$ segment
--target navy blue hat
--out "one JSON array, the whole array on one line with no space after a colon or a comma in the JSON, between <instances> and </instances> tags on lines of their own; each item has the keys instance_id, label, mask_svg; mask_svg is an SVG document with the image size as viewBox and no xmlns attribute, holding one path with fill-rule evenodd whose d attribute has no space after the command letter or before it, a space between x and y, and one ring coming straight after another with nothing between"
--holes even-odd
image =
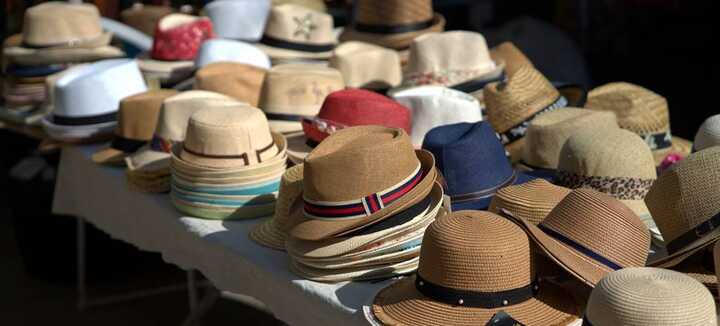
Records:
<instances>
[{"instance_id":1,"label":"navy blue hat","mask_svg":"<svg viewBox=\"0 0 720 326\"><path fill-rule=\"evenodd\" d=\"M480 122L474 123L460 123L436 127L427 133L423 142L423 148L433 153L436 159L436 164L446 183L446 194L451 197L453 211L466 209L483 210L487 209L493 196L498 189L509 185L525 183L535 178L513 169L505 153L504 148L495 132L488 122Z\"/></svg>"}]
</instances>

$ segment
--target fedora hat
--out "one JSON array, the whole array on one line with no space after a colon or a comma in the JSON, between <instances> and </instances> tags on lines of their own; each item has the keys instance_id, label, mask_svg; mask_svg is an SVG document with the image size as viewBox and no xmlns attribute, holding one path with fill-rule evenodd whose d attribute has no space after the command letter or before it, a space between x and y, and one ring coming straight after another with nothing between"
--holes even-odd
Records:
<instances>
[{"instance_id":1,"label":"fedora hat","mask_svg":"<svg viewBox=\"0 0 720 326\"><path fill-rule=\"evenodd\" d=\"M693 151L697 151L716 146L720 146L720 114L717 114L706 119L698 130L694 138Z\"/></svg>"},{"instance_id":2,"label":"fedora hat","mask_svg":"<svg viewBox=\"0 0 720 326\"><path fill-rule=\"evenodd\" d=\"M382 92L399 85L402 80L402 75L400 57L396 51L369 43L352 41L342 43L336 47L329 61L329 66L338 69L343 76L346 86L357 88L365 88Z\"/></svg>"},{"instance_id":3,"label":"fedora hat","mask_svg":"<svg viewBox=\"0 0 720 326\"><path fill-rule=\"evenodd\" d=\"M589 92L586 107L595 110L605 110L614 112L617 116L619 126L640 135L652 150L655 157L656 165L659 165L668 154L677 154L684 157L691 151L692 144L687 140L672 135L671 131L668 104L666 99L660 95L640 86L624 82L614 82L597 87Z\"/></svg>"},{"instance_id":4,"label":"fedora hat","mask_svg":"<svg viewBox=\"0 0 720 326\"><path fill-rule=\"evenodd\" d=\"M263 35L258 47L267 53L273 60L280 59L329 59L337 42L336 36L333 31L333 17L328 14L312 10L305 7L293 4L286 4L272 7Z\"/></svg>"},{"instance_id":5,"label":"fedora hat","mask_svg":"<svg viewBox=\"0 0 720 326\"><path fill-rule=\"evenodd\" d=\"M266 114L270 122L270 126L273 131L286 133L299 131L303 130L300 121L304 118L312 118L318 113L326 96L331 93L345 87L342 76L336 69L308 64L285 64L272 67L266 74L260 97L259 106Z\"/></svg>"},{"instance_id":6,"label":"fedora hat","mask_svg":"<svg viewBox=\"0 0 720 326\"><path fill-rule=\"evenodd\" d=\"M651 261L648 265L659 267L670 267L678 264L691 255L713 244L720 236L720 193L716 191L720 182L720 147L716 146L693 153L681 161L672 168L663 172L647 194L645 201L663 237L668 255Z\"/></svg>"},{"instance_id":7,"label":"fedora hat","mask_svg":"<svg viewBox=\"0 0 720 326\"><path fill-rule=\"evenodd\" d=\"M204 10L213 23L214 30L220 38L257 42L262 36L263 32L270 10L270 0L222 0L218 1L212 1L205 6Z\"/></svg>"},{"instance_id":8,"label":"fedora hat","mask_svg":"<svg viewBox=\"0 0 720 326\"><path fill-rule=\"evenodd\" d=\"M507 209L501 212L520 225L546 255L571 274L593 288L601 278L612 271L628 267L644 267L650 245L650 236L647 228L637 215L616 199L605 194L589 189L577 189L566 195L538 226L527 220L513 216Z\"/></svg>"},{"instance_id":9,"label":"fedora hat","mask_svg":"<svg viewBox=\"0 0 720 326\"><path fill-rule=\"evenodd\" d=\"M385 325L486 325L494 315L503 311L523 325L567 325L579 318L580 308L565 291L551 283L541 280L542 275L535 275L535 259L527 236L514 224L492 213L477 211L459 211L438 218L426 230L421 250L419 266L414 276L402 279L381 290L374 298L372 309L375 317Z\"/></svg>"},{"instance_id":10,"label":"fedora hat","mask_svg":"<svg viewBox=\"0 0 720 326\"><path fill-rule=\"evenodd\" d=\"M504 42L490 49L490 56L493 61L505 63L504 70L507 76L513 76L522 66L533 66L532 62L528 59L526 55L511 42Z\"/></svg>"},{"instance_id":11,"label":"fedora hat","mask_svg":"<svg viewBox=\"0 0 720 326\"><path fill-rule=\"evenodd\" d=\"M126 157L134 152L151 140L156 126L160 109L164 99L177 94L177 90L164 89L160 90L152 90L123 98L119 103L118 118L118 122L114 137L108 147L98 151L92 156L92 160L97 163L104 164L124 164Z\"/></svg>"},{"instance_id":12,"label":"fedora hat","mask_svg":"<svg viewBox=\"0 0 720 326\"><path fill-rule=\"evenodd\" d=\"M591 293L584 317L583 325L602 326L627 325L648 326L717 325L716 307L713 297L703 285L686 275L670 270L646 267L638 267L625 269L611 273L601 280Z\"/></svg>"},{"instance_id":13,"label":"fedora hat","mask_svg":"<svg viewBox=\"0 0 720 326\"><path fill-rule=\"evenodd\" d=\"M92 137L112 131L116 124L116 116L120 100L126 97L147 91L146 85L135 61L126 59L113 59L100 61L69 72L58 79L54 87L54 109L52 114L43 118L43 129L53 138L61 140L73 140ZM104 91L97 92L98 88Z\"/></svg>"},{"instance_id":14,"label":"fedora hat","mask_svg":"<svg viewBox=\"0 0 720 326\"><path fill-rule=\"evenodd\" d=\"M215 62L201 68L196 72L194 87L196 89L216 92L227 95L254 106L258 105L262 84L267 70L251 65L233 62Z\"/></svg>"},{"instance_id":15,"label":"fedora hat","mask_svg":"<svg viewBox=\"0 0 720 326\"><path fill-rule=\"evenodd\" d=\"M195 67L201 68L209 64L217 62L232 62L250 65L260 68L268 69L272 66L269 58L262 50L251 44L239 41L222 39L211 39L203 42L195 59ZM222 0L221 2L235 2L235 0ZM218 2L210 2L212 4Z\"/></svg>"},{"instance_id":16,"label":"fedora hat","mask_svg":"<svg viewBox=\"0 0 720 326\"><path fill-rule=\"evenodd\" d=\"M63 63L93 61L124 56L124 52L117 48L109 46L113 33L104 32L101 25L99 12L93 4L71 4L63 2L45 2L26 9L24 16L22 32L19 44L4 47L4 56L11 62L24 65L39 65Z\"/></svg>"},{"instance_id":17,"label":"fedora hat","mask_svg":"<svg viewBox=\"0 0 720 326\"><path fill-rule=\"evenodd\" d=\"M327 12L327 7L323 0L272 0L272 6L278 6L286 4L292 4L304 7L313 10L320 12Z\"/></svg>"},{"instance_id":18,"label":"fedora hat","mask_svg":"<svg viewBox=\"0 0 720 326\"><path fill-rule=\"evenodd\" d=\"M393 99L409 108L412 114L412 128L411 135L414 146L421 147L426 134L435 127L463 122L477 122L482 120L482 109L477 99L463 92L440 86L419 86L409 88L392 93L391 95Z\"/></svg>"},{"instance_id":19,"label":"fedora hat","mask_svg":"<svg viewBox=\"0 0 720 326\"><path fill-rule=\"evenodd\" d=\"M304 205L292 212L303 216L301 221L290 231L293 237L306 240L320 240L342 235L366 227L390 217L419 202L429 194L436 179L437 175L432 154L424 150L415 151L406 132L401 129L376 126L357 126L340 130L324 140L304 159L303 197Z\"/></svg>"},{"instance_id":20,"label":"fedora hat","mask_svg":"<svg viewBox=\"0 0 720 326\"><path fill-rule=\"evenodd\" d=\"M491 202L488 210L495 213L499 214L504 210L508 211L515 217L524 219L535 225L541 223L557 204L565 198L571 191L570 189L555 185L543 179L536 179L522 184L508 186L498 190Z\"/></svg>"},{"instance_id":21,"label":"fedora hat","mask_svg":"<svg viewBox=\"0 0 720 326\"><path fill-rule=\"evenodd\" d=\"M333 92L326 97L321 108L316 117L302 119L302 126L304 133L291 136L289 140L289 156L293 162L301 162L313 148L331 134L341 129L354 126L369 125L376 125L394 128L401 128L410 134L411 113L406 107L382 95L370 91L359 89L347 89Z\"/></svg>"},{"instance_id":22,"label":"fedora hat","mask_svg":"<svg viewBox=\"0 0 720 326\"><path fill-rule=\"evenodd\" d=\"M500 135L502 142L510 153L512 160L516 161L520 159L525 141L524 137L528 126L533 119L545 113L564 107L578 107L582 106L568 100L567 96L554 87L541 73L531 66L523 66L505 82L493 83L485 86L483 93L488 121Z\"/></svg>"},{"instance_id":23,"label":"fedora hat","mask_svg":"<svg viewBox=\"0 0 720 326\"><path fill-rule=\"evenodd\" d=\"M353 3L352 24L346 26L339 39L344 42L353 40L376 44L381 46L398 50L403 50L409 47L412 41L419 36L430 33L443 31L445 26L445 20L443 16L433 11L432 1L428 0L358 0Z\"/></svg>"},{"instance_id":24,"label":"fedora hat","mask_svg":"<svg viewBox=\"0 0 720 326\"><path fill-rule=\"evenodd\" d=\"M571 189L582 188L588 188L605 193L618 199L625 204L642 219L656 238L661 238L653 219L644 201L645 197L657 176L652 153L642 140L627 130L615 128L607 129L586 129L578 131L568 138L560 151L559 162L556 173L555 183Z\"/></svg>"},{"instance_id":25,"label":"fedora hat","mask_svg":"<svg viewBox=\"0 0 720 326\"><path fill-rule=\"evenodd\" d=\"M143 4L138 2L133 4L131 7L124 10L120 13L121 21L126 24L150 36L154 35L156 25L161 18L169 14L174 13L174 9L169 6L160 6Z\"/></svg>"},{"instance_id":26,"label":"fedora hat","mask_svg":"<svg viewBox=\"0 0 720 326\"><path fill-rule=\"evenodd\" d=\"M533 179L533 177L517 171L512 168L494 130L487 122L461 123L436 127L428 132L423 142L423 148L433 153L436 160L437 167L446 182L445 191L452 201L452 210L475 209L482 210L487 209L492 198L499 189L510 185L524 183Z\"/></svg>"},{"instance_id":27,"label":"fedora hat","mask_svg":"<svg viewBox=\"0 0 720 326\"><path fill-rule=\"evenodd\" d=\"M303 165L299 164L287 169L281 179L278 191L278 196L276 201L274 214L271 218L257 225L249 234L250 238L259 244L277 250L285 250L285 244L288 232L295 223L291 218L291 211L294 205L300 204L302 192Z\"/></svg>"}]
</instances>

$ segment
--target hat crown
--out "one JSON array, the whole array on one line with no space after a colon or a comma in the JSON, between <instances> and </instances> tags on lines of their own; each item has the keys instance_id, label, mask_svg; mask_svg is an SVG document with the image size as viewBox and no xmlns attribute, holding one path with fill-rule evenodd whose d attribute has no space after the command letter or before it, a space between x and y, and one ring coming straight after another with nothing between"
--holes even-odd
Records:
<instances>
[{"instance_id":1,"label":"hat crown","mask_svg":"<svg viewBox=\"0 0 720 326\"><path fill-rule=\"evenodd\" d=\"M720 114L717 114L706 119L701 126L695 136L694 141L694 150L702 150L714 146L720 145Z\"/></svg>"},{"instance_id":2,"label":"hat crown","mask_svg":"<svg viewBox=\"0 0 720 326\"><path fill-rule=\"evenodd\" d=\"M670 242L714 216L720 213L720 193L717 188L720 183L720 147L716 146L693 153L671 168L662 173L652 186L645 199L647 205L666 243Z\"/></svg>"},{"instance_id":3,"label":"hat crown","mask_svg":"<svg viewBox=\"0 0 720 326\"><path fill-rule=\"evenodd\" d=\"M150 140L155 130L160 109L165 98L177 94L177 90L164 89L160 90L151 90L124 98L120 101L118 113L118 124L116 133L121 136L129 139L140 140Z\"/></svg>"},{"instance_id":4,"label":"hat crown","mask_svg":"<svg viewBox=\"0 0 720 326\"><path fill-rule=\"evenodd\" d=\"M175 142L184 141L187 127L191 115L197 111L209 105L234 105L237 103L232 98L218 93L198 90L191 90L170 97L164 100L160 112L157 126L155 130L155 134L164 139Z\"/></svg>"},{"instance_id":5,"label":"hat crown","mask_svg":"<svg viewBox=\"0 0 720 326\"><path fill-rule=\"evenodd\" d=\"M345 83L349 87L380 88L386 88L398 86L402 80L402 76L400 58L396 51L378 46L373 44L355 41L344 42L334 49L333 54L329 61L329 66L337 69L342 73Z\"/></svg>"},{"instance_id":6,"label":"hat crown","mask_svg":"<svg viewBox=\"0 0 720 326\"><path fill-rule=\"evenodd\" d=\"M278 196L275 208L275 212L273 218L274 224L284 232L289 232L294 225L295 220L291 213L294 205L302 203L301 199L303 190L303 183L304 165L300 164L291 167L286 170L281 179L278 191Z\"/></svg>"},{"instance_id":7,"label":"hat crown","mask_svg":"<svg viewBox=\"0 0 720 326\"><path fill-rule=\"evenodd\" d=\"M265 76L260 97L260 108L264 111L270 113L293 114L311 117L317 114L326 96L333 92L344 88L344 83L340 72L332 68L308 64L285 64L272 67Z\"/></svg>"},{"instance_id":8,"label":"hat crown","mask_svg":"<svg viewBox=\"0 0 720 326\"><path fill-rule=\"evenodd\" d=\"M384 26L401 25L426 22L432 20L434 15L433 8L431 0L385 0L381 1L373 0L357 0L354 5L354 22L372 25L380 25Z\"/></svg>"},{"instance_id":9,"label":"hat crown","mask_svg":"<svg viewBox=\"0 0 720 326\"><path fill-rule=\"evenodd\" d=\"M369 125L380 125L395 128L403 128L409 135L411 120L411 113L408 108L382 95L370 91L359 89L347 89L337 91L329 94L325 99L321 108L317 116L318 118L335 122L348 126Z\"/></svg>"},{"instance_id":10,"label":"hat crown","mask_svg":"<svg viewBox=\"0 0 720 326\"><path fill-rule=\"evenodd\" d=\"M451 32L433 33L427 34L417 37L411 44L408 64L406 69L409 73L407 77L412 79L419 75L431 73L446 75L449 83L458 83L489 72L495 70L495 65L490 56L486 41L482 34L476 32L462 31L449 31ZM456 77L450 75L459 74L464 76Z\"/></svg>"},{"instance_id":11,"label":"hat crown","mask_svg":"<svg viewBox=\"0 0 720 326\"><path fill-rule=\"evenodd\" d=\"M478 211L458 211L438 218L427 229L423 238L418 273L423 279L434 284L450 288L483 292L498 292L527 286L533 281L534 271L531 267L531 254L528 236L515 224L490 212Z\"/></svg>"},{"instance_id":12,"label":"hat crown","mask_svg":"<svg viewBox=\"0 0 720 326\"><path fill-rule=\"evenodd\" d=\"M233 40L221 39L211 39L203 42L201 46L195 61L196 66L200 68L215 62L234 62L251 65L265 69L269 69L271 65L268 55L258 48L248 43ZM221 2L235 2L230 0Z\"/></svg>"},{"instance_id":13,"label":"hat crown","mask_svg":"<svg viewBox=\"0 0 720 326\"><path fill-rule=\"evenodd\" d=\"M557 233L606 258L621 267L644 266L650 244L650 237L648 229L638 216L629 209L626 205L614 198L602 193L588 189L577 189L568 194L549 214L539 225Z\"/></svg>"},{"instance_id":14,"label":"hat crown","mask_svg":"<svg viewBox=\"0 0 720 326\"><path fill-rule=\"evenodd\" d=\"M544 179L535 179L525 183L504 187L498 190L491 202L488 210L492 212L500 212L503 208L517 217L524 218L536 225L540 223L555 206L572 191L567 188L555 185Z\"/></svg>"},{"instance_id":15,"label":"hat crown","mask_svg":"<svg viewBox=\"0 0 720 326\"><path fill-rule=\"evenodd\" d=\"M213 26L218 35L223 38L256 41L261 38L270 10L271 0L222 0L209 2L204 8L208 16L213 21Z\"/></svg>"},{"instance_id":16,"label":"hat crown","mask_svg":"<svg viewBox=\"0 0 720 326\"><path fill-rule=\"evenodd\" d=\"M614 112L617 116L619 126L624 129L627 129L643 136L648 134L662 132L670 130L670 122L668 104L665 98L643 87L629 83L623 82L616 82L603 85L590 91L588 97L585 107L595 110L604 110Z\"/></svg>"},{"instance_id":17,"label":"hat crown","mask_svg":"<svg viewBox=\"0 0 720 326\"><path fill-rule=\"evenodd\" d=\"M357 126L340 130L323 140L304 160L304 199L316 202L333 202L353 200L372 194L380 192L398 184L412 175L420 166L420 162L417 157L407 134L401 129L376 126Z\"/></svg>"},{"instance_id":18,"label":"hat crown","mask_svg":"<svg viewBox=\"0 0 720 326\"><path fill-rule=\"evenodd\" d=\"M586 311L586 318L594 325L602 326L613 325L717 325L714 300L708 289L699 282L684 274L670 270L654 268L639 267L620 270L609 274L599 282L593 290L589 299Z\"/></svg>"},{"instance_id":19,"label":"hat crown","mask_svg":"<svg viewBox=\"0 0 720 326\"><path fill-rule=\"evenodd\" d=\"M196 71L194 88L198 89L216 92L227 95L254 106L258 104L260 91L267 70L251 65L233 62L216 62L205 66Z\"/></svg>"},{"instance_id":20,"label":"hat crown","mask_svg":"<svg viewBox=\"0 0 720 326\"><path fill-rule=\"evenodd\" d=\"M23 28L23 42L35 46L42 46L65 45L74 42L99 38L104 33L100 21L100 16L99 12L95 6L90 4L70 4L62 2L47 2L31 7L25 12Z\"/></svg>"},{"instance_id":21,"label":"hat crown","mask_svg":"<svg viewBox=\"0 0 720 326\"><path fill-rule=\"evenodd\" d=\"M265 28L264 35L281 40L305 44L318 45L333 44L338 42L333 31L334 26L332 16L322 12L315 11L299 5L291 4L284 4L277 6L273 6Z\"/></svg>"}]
</instances>

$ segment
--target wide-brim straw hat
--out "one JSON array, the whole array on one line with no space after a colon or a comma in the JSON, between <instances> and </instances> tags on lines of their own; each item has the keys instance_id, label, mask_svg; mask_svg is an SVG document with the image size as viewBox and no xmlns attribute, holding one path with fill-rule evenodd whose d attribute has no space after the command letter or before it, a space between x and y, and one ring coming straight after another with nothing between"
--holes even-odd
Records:
<instances>
[{"instance_id":1,"label":"wide-brim straw hat","mask_svg":"<svg viewBox=\"0 0 720 326\"><path fill-rule=\"evenodd\" d=\"M271 218L257 225L249 234L250 238L256 242L267 247L278 250L285 250L285 243L287 236L287 230L292 226L293 221L289 219L292 207L300 202L302 191L303 169L303 165L297 165L287 169L281 179L276 202L275 211Z\"/></svg>"},{"instance_id":2,"label":"wide-brim straw hat","mask_svg":"<svg viewBox=\"0 0 720 326\"><path fill-rule=\"evenodd\" d=\"M535 225L541 223L557 204L565 198L571 191L570 189L552 184L546 180L542 179L535 179L523 184L513 185L499 189L493 198L490 204L489 211L500 214L502 210L506 210L513 214L513 216L524 219Z\"/></svg>"}]
</instances>

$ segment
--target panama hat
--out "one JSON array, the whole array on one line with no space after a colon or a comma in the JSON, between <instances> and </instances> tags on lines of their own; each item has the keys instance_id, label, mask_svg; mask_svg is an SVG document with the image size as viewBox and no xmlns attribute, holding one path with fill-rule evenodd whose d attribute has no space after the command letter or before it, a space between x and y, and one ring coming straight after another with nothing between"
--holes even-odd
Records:
<instances>
[{"instance_id":1,"label":"panama hat","mask_svg":"<svg viewBox=\"0 0 720 326\"><path fill-rule=\"evenodd\" d=\"M306 240L320 240L349 233L369 226L397 214L425 198L430 192L437 176L432 154L424 150L415 151L406 132L401 129L376 126L357 126L341 130L331 135L318 145L304 160L303 196L304 205L292 213L304 216L301 221L290 231L293 237Z\"/></svg>"},{"instance_id":2,"label":"panama hat","mask_svg":"<svg viewBox=\"0 0 720 326\"><path fill-rule=\"evenodd\" d=\"M354 41L342 43L334 49L332 56L329 61L329 66L338 69L343 76L345 84L349 87L371 89L379 92L383 92L390 88L398 86L402 80L402 75L400 57L396 51L372 44Z\"/></svg>"},{"instance_id":3,"label":"panama hat","mask_svg":"<svg viewBox=\"0 0 720 326\"><path fill-rule=\"evenodd\" d=\"M451 198L452 210L474 209L483 210L488 207L497 190L510 185L524 183L535 178L519 172L512 168L494 130L486 121L475 123L461 123L437 127L428 132L423 142L423 149L430 151L434 154L437 166L446 184L446 194Z\"/></svg>"},{"instance_id":4,"label":"panama hat","mask_svg":"<svg viewBox=\"0 0 720 326\"><path fill-rule=\"evenodd\" d=\"M288 168L283 175L279 187L278 194L274 214L271 218L256 226L249 234L250 238L256 242L267 247L278 250L285 250L285 244L288 231L295 222L290 218L293 206L301 202L302 187L303 169L303 164Z\"/></svg>"},{"instance_id":5,"label":"panama hat","mask_svg":"<svg viewBox=\"0 0 720 326\"><path fill-rule=\"evenodd\" d=\"M124 164L127 156L133 153L149 141L151 140L156 126L160 109L164 99L178 93L174 90L165 89L161 90L152 90L127 97L122 99L119 104L118 117L118 123L114 137L108 147L97 152L92 156L92 160L97 163L104 164Z\"/></svg>"},{"instance_id":6,"label":"panama hat","mask_svg":"<svg viewBox=\"0 0 720 326\"><path fill-rule=\"evenodd\" d=\"M219 37L227 39L240 40L255 42L261 38L268 16L270 9L270 0L222 0L218 1L212 1L205 6L204 10L211 20L215 31Z\"/></svg>"},{"instance_id":7,"label":"panama hat","mask_svg":"<svg viewBox=\"0 0 720 326\"><path fill-rule=\"evenodd\" d=\"M272 7L263 36L257 46L267 53L273 60L280 59L329 59L337 42L336 36L333 32L333 17L328 14L316 11L295 4L286 4Z\"/></svg>"},{"instance_id":8,"label":"panama hat","mask_svg":"<svg viewBox=\"0 0 720 326\"><path fill-rule=\"evenodd\" d=\"M445 20L443 16L433 11L432 1L428 0L359 0L354 2L353 7L352 23L346 27L340 37L343 42L352 40L373 43L381 46L398 50L403 50L408 48L414 39L424 34L443 31L445 24Z\"/></svg>"},{"instance_id":9,"label":"panama hat","mask_svg":"<svg viewBox=\"0 0 720 326\"><path fill-rule=\"evenodd\" d=\"M425 135L432 129L439 126L464 122L477 122L482 120L482 109L477 99L465 93L445 87L432 85L426 86L411 87L391 94L392 98L409 108L412 114L412 128L411 135L414 146L421 147Z\"/></svg>"},{"instance_id":10,"label":"panama hat","mask_svg":"<svg viewBox=\"0 0 720 326\"><path fill-rule=\"evenodd\" d=\"M302 130L301 119L306 118L312 118L318 113L325 98L329 94L345 87L342 76L336 69L308 64L284 64L272 67L266 74L260 97L259 106L266 114L270 122L270 126L273 131L285 133L297 132Z\"/></svg>"},{"instance_id":11,"label":"panama hat","mask_svg":"<svg viewBox=\"0 0 720 326\"><path fill-rule=\"evenodd\" d=\"M692 154L681 161L672 168L663 172L647 194L645 201L664 239L668 255L649 262L649 266L664 267L674 266L691 255L713 244L720 236L720 193L716 191L720 180L720 147L716 146Z\"/></svg>"},{"instance_id":12,"label":"panama hat","mask_svg":"<svg viewBox=\"0 0 720 326\"><path fill-rule=\"evenodd\" d=\"M222 39L211 39L203 42L195 59L195 65L198 69L215 62L232 62L250 65L264 69L269 69L271 65L270 59L262 50L251 44L239 41ZM235 0L224 0L218 2L235 2Z\"/></svg>"},{"instance_id":13,"label":"panama hat","mask_svg":"<svg viewBox=\"0 0 720 326\"><path fill-rule=\"evenodd\" d=\"M267 70L250 65L233 62L215 62L200 68L196 73L194 87L196 89L216 92L230 96L236 99L257 107L264 78Z\"/></svg>"},{"instance_id":14,"label":"panama hat","mask_svg":"<svg viewBox=\"0 0 720 326\"><path fill-rule=\"evenodd\" d=\"M565 197L540 224L536 225L524 219L515 217L506 209L501 212L520 225L546 255L571 274L592 288L600 279L608 273L622 268L644 266L650 246L650 236L646 226L629 208L614 198L602 193L588 189L576 189Z\"/></svg>"},{"instance_id":15,"label":"panama hat","mask_svg":"<svg viewBox=\"0 0 720 326\"><path fill-rule=\"evenodd\" d=\"M326 97L320 110L314 118L305 118L301 121L304 133L289 136L289 156L292 161L297 163L302 161L314 147L330 135L338 130L349 127L364 125L376 125L402 129L410 134L411 113L406 107L382 95L370 91L359 89L347 89L333 92Z\"/></svg>"},{"instance_id":16,"label":"panama hat","mask_svg":"<svg viewBox=\"0 0 720 326\"><path fill-rule=\"evenodd\" d=\"M20 44L4 47L4 56L10 62L26 65L39 65L63 63L93 61L124 56L124 52L117 48L109 46L113 33L104 32L101 25L99 12L93 4L72 4L61 2L46 2L29 8L24 12L23 27Z\"/></svg>"},{"instance_id":17,"label":"panama hat","mask_svg":"<svg viewBox=\"0 0 720 326\"><path fill-rule=\"evenodd\" d=\"M524 137L528 126L533 119L545 113L564 107L579 107L578 103L573 103L562 93L551 84L541 73L531 66L523 66L505 82L493 83L486 86L483 91L486 111L490 123L501 136L502 142L510 153L512 160L516 161L520 159L525 141Z\"/></svg>"},{"instance_id":18,"label":"panama hat","mask_svg":"<svg viewBox=\"0 0 720 326\"><path fill-rule=\"evenodd\" d=\"M720 146L720 114L717 114L706 119L701 126L697 132L694 139L693 151L697 151L705 149L714 146Z\"/></svg>"},{"instance_id":19,"label":"panama hat","mask_svg":"<svg viewBox=\"0 0 720 326\"><path fill-rule=\"evenodd\" d=\"M121 11L120 16L122 22L150 36L154 35L156 25L161 18L174 12L173 8L169 6L162 6L150 5L139 3L134 3L131 7Z\"/></svg>"},{"instance_id":20,"label":"panama hat","mask_svg":"<svg viewBox=\"0 0 720 326\"><path fill-rule=\"evenodd\" d=\"M528 238L516 225L492 213L477 211L458 211L439 218L426 229L421 250L419 266L414 276L402 279L381 290L374 299L372 309L375 317L385 325L485 325L497 313L503 311L523 325L566 325L578 319L579 308L569 295L553 284L540 279L541 275L535 275L534 259Z\"/></svg>"},{"instance_id":21,"label":"panama hat","mask_svg":"<svg viewBox=\"0 0 720 326\"><path fill-rule=\"evenodd\" d=\"M557 204L565 198L571 191L570 189L555 185L543 179L536 179L526 183L508 186L498 190L490 204L489 211L500 214L504 210L508 211L515 217L524 219L535 225L541 223Z\"/></svg>"},{"instance_id":22,"label":"panama hat","mask_svg":"<svg viewBox=\"0 0 720 326\"><path fill-rule=\"evenodd\" d=\"M716 306L712 296L702 284L684 274L669 270L646 267L629 268L611 273L601 280L591 293L584 317L583 325L600 326L629 325L646 326L717 325Z\"/></svg>"},{"instance_id":23,"label":"panama hat","mask_svg":"<svg viewBox=\"0 0 720 326\"><path fill-rule=\"evenodd\" d=\"M603 85L594 89L589 92L586 107L595 110L606 110L614 112L617 116L619 126L640 135L653 151L657 166L669 154L675 153L683 157L690 153L692 144L687 140L671 135L669 112L667 100L660 95L640 86L624 82L616 82Z\"/></svg>"}]
</instances>

